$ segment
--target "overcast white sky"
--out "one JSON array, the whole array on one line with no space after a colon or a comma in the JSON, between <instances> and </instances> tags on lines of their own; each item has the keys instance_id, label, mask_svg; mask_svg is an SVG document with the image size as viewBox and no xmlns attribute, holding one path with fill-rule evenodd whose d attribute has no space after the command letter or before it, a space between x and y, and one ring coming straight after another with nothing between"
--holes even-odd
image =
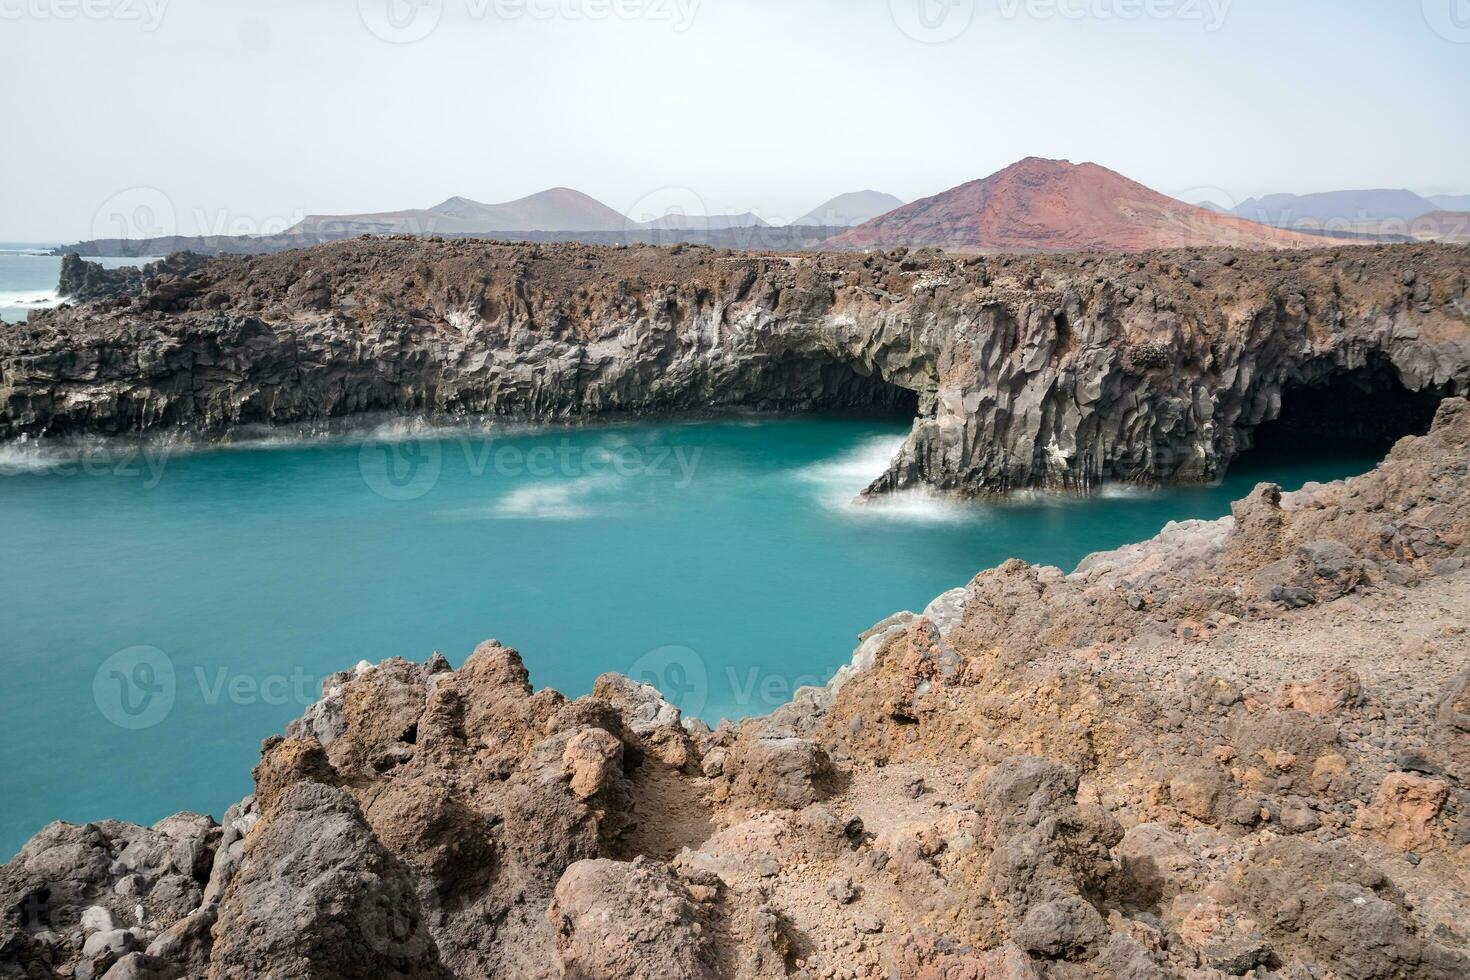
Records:
<instances>
[{"instance_id":1,"label":"overcast white sky","mask_svg":"<svg viewBox=\"0 0 1470 980\"><path fill-rule=\"evenodd\" d=\"M9 137L0 160L0 240L69 241L106 232L117 214L156 214L154 230L187 233L273 231L303 215L429 206L453 194L500 202L555 185L576 186L626 214L650 195L698 200L712 211L753 210L772 220L789 220L839 192L873 187L912 200L988 174L1028 154L1096 161L1173 195L1226 203L1264 192L1394 186L1430 193L1470 193L1470 11L1465 0L346 0L0 0L0 51Z\"/></svg>"}]
</instances>

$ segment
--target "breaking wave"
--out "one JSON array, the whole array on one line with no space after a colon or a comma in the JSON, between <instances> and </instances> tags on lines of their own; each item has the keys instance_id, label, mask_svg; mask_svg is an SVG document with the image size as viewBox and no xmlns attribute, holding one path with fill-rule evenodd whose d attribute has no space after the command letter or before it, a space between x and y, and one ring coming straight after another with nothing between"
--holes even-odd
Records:
<instances>
[{"instance_id":1,"label":"breaking wave","mask_svg":"<svg viewBox=\"0 0 1470 980\"><path fill-rule=\"evenodd\" d=\"M931 491L913 489L872 497L861 496L868 486L885 472L907 437L902 435L875 437L864 441L851 450L832 459L809 465L795 471L796 479L814 488L822 505L849 517L901 521L913 523L965 523L981 519L985 512L982 505L963 502Z\"/></svg>"},{"instance_id":2,"label":"breaking wave","mask_svg":"<svg viewBox=\"0 0 1470 980\"><path fill-rule=\"evenodd\" d=\"M0 308L39 309L48 308L56 305L62 300L56 290L34 289L36 290L16 290L0 291Z\"/></svg>"},{"instance_id":3,"label":"breaking wave","mask_svg":"<svg viewBox=\"0 0 1470 980\"><path fill-rule=\"evenodd\" d=\"M581 478L564 482L533 484L513 489L492 507L489 516L505 519L534 520L581 520L599 516L599 509L593 505L591 498L599 494L614 489L619 481L615 478L599 476Z\"/></svg>"}]
</instances>

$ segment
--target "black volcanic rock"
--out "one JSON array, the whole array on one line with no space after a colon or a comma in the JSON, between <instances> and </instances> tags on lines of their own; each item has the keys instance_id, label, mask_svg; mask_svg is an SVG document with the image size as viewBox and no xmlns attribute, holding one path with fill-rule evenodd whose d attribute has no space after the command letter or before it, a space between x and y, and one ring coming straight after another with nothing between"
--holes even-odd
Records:
<instances>
[{"instance_id":1,"label":"black volcanic rock","mask_svg":"<svg viewBox=\"0 0 1470 980\"><path fill-rule=\"evenodd\" d=\"M725 252L694 247L614 249L395 239L353 241L251 260L174 257L146 269L138 289L95 304L34 315L26 330L0 334L0 437L186 431L214 437L244 424L314 423L369 412L563 419L618 413L876 407L917 415L912 435L875 491L921 486L974 494L1037 487L1085 490L1106 482L1197 482L1215 479L1266 423L1281 420L1287 437L1314 444L1329 435L1373 445L1426 427L1437 398L1470 389L1470 248L1438 245L1337 248L1295 253L1185 250L1130 256L1095 254L955 258L935 250L805 256ZM70 276L85 283L103 275L73 264Z\"/></svg>"},{"instance_id":2,"label":"black volcanic rock","mask_svg":"<svg viewBox=\"0 0 1470 980\"><path fill-rule=\"evenodd\" d=\"M84 261L73 252L63 257L58 288L59 295L73 301L116 300L138 301L144 307L162 310L173 309L181 298L197 293L197 273L207 265L207 258L192 253L178 252L144 267L124 266L109 270L99 264Z\"/></svg>"},{"instance_id":3,"label":"black volcanic rock","mask_svg":"<svg viewBox=\"0 0 1470 980\"><path fill-rule=\"evenodd\" d=\"M84 261L75 253L69 253L63 256L57 293L66 299L84 302L92 300L112 298L127 293L138 293L142 286L142 274L137 267L124 267L109 271L99 264Z\"/></svg>"}]
</instances>

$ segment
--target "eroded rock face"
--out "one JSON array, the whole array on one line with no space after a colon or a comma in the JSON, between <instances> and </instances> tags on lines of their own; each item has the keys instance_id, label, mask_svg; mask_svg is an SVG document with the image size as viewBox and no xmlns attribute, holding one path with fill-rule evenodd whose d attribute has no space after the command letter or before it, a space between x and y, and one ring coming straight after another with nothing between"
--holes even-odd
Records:
<instances>
[{"instance_id":1,"label":"eroded rock face","mask_svg":"<svg viewBox=\"0 0 1470 980\"><path fill-rule=\"evenodd\" d=\"M1446 686L1439 702L1437 715L1438 729L1437 748L1448 769L1461 784L1470 784L1470 668L1454 677Z\"/></svg>"},{"instance_id":2,"label":"eroded rock face","mask_svg":"<svg viewBox=\"0 0 1470 980\"><path fill-rule=\"evenodd\" d=\"M489 640L453 669L444 656L359 665L326 680L321 701L263 747L252 796L214 822L184 814L147 829L114 823L49 826L0 872L0 976L144 977L777 978L1156 978L1234 975L1448 980L1470 974L1470 789L1463 777L1465 681L1470 664L1470 401L1448 399L1427 436L1403 442L1370 474L1289 494L1263 485L1221 521L1172 526L1151 541L1088 558L1071 574L1010 561L915 612L894 615L862 635L851 666L771 715L709 729L684 718L652 688L610 675L576 701L533 686L519 654Z\"/></svg>"},{"instance_id":3,"label":"eroded rock face","mask_svg":"<svg viewBox=\"0 0 1470 980\"><path fill-rule=\"evenodd\" d=\"M168 930L206 904L203 898L213 880L211 874L222 831L210 817L185 813L170 817L149 828L113 821L77 826L56 822L41 830L0 873L0 907L5 914L0 971L8 965L43 977L47 970L69 965L80 979L100 976L121 958L167 940ZM208 953L208 938L195 935L176 939L181 959L197 961Z\"/></svg>"},{"instance_id":4,"label":"eroded rock face","mask_svg":"<svg viewBox=\"0 0 1470 980\"><path fill-rule=\"evenodd\" d=\"M790 257L683 247L668 249L361 239L260 258L169 259L134 280L69 260L65 284L90 304L34 315L25 326L0 333L0 437L186 431L215 436L247 424L316 424L374 412L546 419L729 408L881 407L918 415L912 434L875 493L919 485L973 494L1036 486L1086 490L1106 481L1209 481L1250 444L1255 427L1284 413L1303 435L1399 435L1424 426L1439 394L1470 391L1470 248L1449 246L1357 247L1288 254L1202 250L1113 255L951 257L936 251ZM1336 379L1348 385L1322 398L1294 392Z\"/></svg>"},{"instance_id":5,"label":"eroded rock face","mask_svg":"<svg viewBox=\"0 0 1470 980\"><path fill-rule=\"evenodd\" d=\"M548 914L558 931L557 945L565 976L577 980L701 980L717 977L712 935L688 889L667 865L640 858L632 864L603 860L577 862L561 878Z\"/></svg>"},{"instance_id":6,"label":"eroded rock face","mask_svg":"<svg viewBox=\"0 0 1470 980\"><path fill-rule=\"evenodd\" d=\"M282 791L265 810L264 818L254 832L244 862L222 901L213 930L215 941L207 974L213 980L232 978L350 978L391 975L412 978L448 978L422 914L409 871L375 838L354 799L342 790L303 780Z\"/></svg>"},{"instance_id":7,"label":"eroded rock face","mask_svg":"<svg viewBox=\"0 0 1470 980\"><path fill-rule=\"evenodd\" d=\"M1416 935L1401 894L1386 877L1358 855L1344 848L1313 844L1286 838L1263 847L1241 872L1241 903L1285 944L1301 943L1341 976L1368 980L1374 978L1422 977L1431 980L1464 976L1470 960Z\"/></svg>"}]
</instances>

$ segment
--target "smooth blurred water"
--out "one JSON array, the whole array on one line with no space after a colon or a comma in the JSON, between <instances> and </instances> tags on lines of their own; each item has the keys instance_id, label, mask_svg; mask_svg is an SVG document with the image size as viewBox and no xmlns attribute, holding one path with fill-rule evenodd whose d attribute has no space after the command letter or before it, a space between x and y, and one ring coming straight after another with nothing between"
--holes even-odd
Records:
<instances>
[{"instance_id":1,"label":"smooth blurred water","mask_svg":"<svg viewBox=\"0 0 1470 980\"><path fill-rule=\"evenodd\" d=\"M1086 554L1152 536L1170 519L1218 517L1262 478L1293 486L1367 470L1374 459L1295 457L1238 466L1220 487L972 506L911 496L881 505L856 505L852 498L881 471L907 429L898 421L806 417L515 431L438 440L292 445L158 457L58 459L0 446L0 656L9 682L0 690L0 859L51 818L152 821L183 808L218 813L248 791L259 742L301 713L329 672L395 655L422 660L437 648L457 665L477 643L493 636L523 651L535 683L580 696L604 671L623 671L660 684L687 709L709 719L769 712L801 684L821 682L850 657L858 633L895 610L914 609L1011 556L1070 568Z\"/></svg>"},{"instance_id":2,"label":"smooth blurred water","mask_svg":"<svg viewBox=\"0 0 1470 980\"><path fill-rule=\"evenodd\" d=\"M47 254L53 246L49 244L0 242L0 324L24 321L31 310L48 308L58 303L57 287L61 268L61 257ZM156 260L152 257L130 258L103 257L88 259L110 269L125 266L141 266Z\"/></svg>"}]
</instances>

